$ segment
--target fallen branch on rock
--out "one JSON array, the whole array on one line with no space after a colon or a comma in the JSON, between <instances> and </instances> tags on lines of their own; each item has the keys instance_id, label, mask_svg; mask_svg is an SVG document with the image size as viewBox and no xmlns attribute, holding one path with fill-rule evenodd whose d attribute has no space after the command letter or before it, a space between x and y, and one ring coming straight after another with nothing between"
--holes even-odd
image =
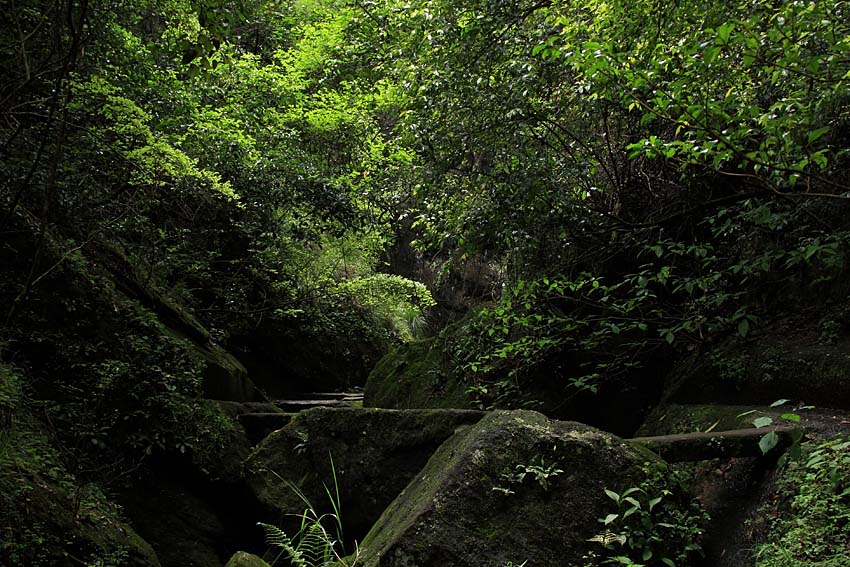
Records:
<instances>
[{"instance_id":1,"label":"fallen branch on rock","mask_svg":"<svg viewBox=\"0 0 850 567\"><path fill-rule=\"evenodd\" d=\"M798 427L785 426L770 429L764 428L753 428L728 431L671 435L650 437L637 437L628 441L642 446L654 452L669 462L689 462L728 457L757 457L763 455L758 441L769 431L775 432L779 439L778 444L768 453L777 454L792 445L794 433L801 431Z\"/></svg>"}]
</instances>

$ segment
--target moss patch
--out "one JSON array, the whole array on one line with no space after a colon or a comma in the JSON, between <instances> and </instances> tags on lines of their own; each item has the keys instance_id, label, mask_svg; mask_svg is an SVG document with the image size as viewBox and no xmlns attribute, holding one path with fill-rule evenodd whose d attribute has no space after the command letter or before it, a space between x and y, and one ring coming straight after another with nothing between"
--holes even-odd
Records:
<instances>
[{"instance_id":1,"label":"moss patch","mask_svg":"<svg viewBox=\"0 0 850 567\"><path fill-rule=\"evenodd\" d=\"M364 395L364 406L405 409L416 408L472 408L470 399L465 393L465 387L452 372L453 365L446 347L454 332L458 332L460 322L445 329L439 336L400 345L380 360L368 378Z\"/></svg>"},{"instance_id":2,"label":"moss patch","mask_svg":"<svg viewBox=\"0 0 850 567\"><path fill-rule=\"evenodd\" d=\"M657 408L651 413L638 431L636 436L647 436L670 435L709 431L728 431L753 427L752 421L756 414L748 413L757 408L753 406L727 405L705 405L699 404L689 405L669 404ZM780 414L787 410L780 408L773 413Z\"/></svg>"},{"instance_id":3,"label":"moss patch","mask_svg":"<svg viewBox=\"0 0 850 567\"><path fill-rule=\"evenodd\" d=\"M284 481L297 485L319 513L332 512L324 486L334 487L331 457L342 499L342 518L349 538L361 539L384 509L419 471L437 448L459 428L477 422L483 413L466 410L393 410L370 408L318 408L300 413L286 426L270 435L258 445L245 464L247 483L255 497L265 507L265 521L276 524L285 519L287 514L301 514L305 504Z\"/></svg>"},{"instance_id":4,"label":"moss patch","mask_svg":"<svg viewBox=\"0 0 850 567\"><path fill-rule=\"evenodd\" d=\"M239 551L233 555L226 565L226 567L269 567L268 563L253 554Z\"/></svg>"}]
</instances>

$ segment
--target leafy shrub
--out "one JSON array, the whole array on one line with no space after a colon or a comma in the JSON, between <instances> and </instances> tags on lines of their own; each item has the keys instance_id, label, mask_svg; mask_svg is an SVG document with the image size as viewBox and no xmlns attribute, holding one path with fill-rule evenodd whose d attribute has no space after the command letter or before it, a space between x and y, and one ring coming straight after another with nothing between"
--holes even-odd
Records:
<instances>
[{"instance_id":1,"label":"leafy shrub","mask_svg":"<svg viewBox=\"0 0 850 567\"><path fill-rule=\"evenodd\" d=\"M655 566L678 567L689 565L693 558L701 552L700 543L707 517L696 501L690 498L684 486L684 479L681 474L667 469L647 466L645 470L646 477L640 486L630 488L620 493L606 489L605 493L616 505L616 509L599 520L606 528L590 540L602 547L603 551L591 550L586 558L588 562L582 567L589 567L601 564L618 564L633 567Z\"/></svg>"},{"instance_id":2,"label":"leafy shrub","mask_svg":"<svg viewBox=\"0 0 850 567\"><path fill-rule=\"evenodd\" d=\"M427 288L421 283L396 275L378 273L366 277L344 280L335 287L338 292L346 295L358 304L370 310L376 319L394 330L402 340L408 341L416 338L422 331L422 319L427 309L434 306L435 302Z\"/></svg>"}]
</instances>

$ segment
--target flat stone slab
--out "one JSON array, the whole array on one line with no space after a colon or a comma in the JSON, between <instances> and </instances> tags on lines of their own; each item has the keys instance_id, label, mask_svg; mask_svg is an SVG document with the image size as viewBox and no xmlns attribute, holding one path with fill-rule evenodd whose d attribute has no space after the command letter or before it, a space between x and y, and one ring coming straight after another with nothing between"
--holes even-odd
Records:
<instances>
[{"instance_id":1,"label":"flat stone slab","mask_svg":"<svg viewBox=\"0 0 850 567\"><path fill-rule=\"evenodd\" d=\"M297 400L278 400L274 402L277 407L283 411L290 412L296 412L319 407L351 407L351 402L360 400L335 399L301 399Z\"/></svg>"}]
</instances>

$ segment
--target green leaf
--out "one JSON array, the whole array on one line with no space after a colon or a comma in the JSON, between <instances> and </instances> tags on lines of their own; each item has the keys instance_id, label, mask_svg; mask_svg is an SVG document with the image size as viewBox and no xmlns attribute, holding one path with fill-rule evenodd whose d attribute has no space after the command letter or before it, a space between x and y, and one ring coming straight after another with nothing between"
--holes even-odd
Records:
<instances>
[{"instance_id":1,"label":"green leaf","mask_svg":"<svg viewBox=\"0 0 850 567\"><path fill-rule=\"evenodd\" d=\"M759 446L763 454L767 454L767 453L778 445L779 439L778 435L773 430L762 437L759 442Z\"/></svg>"},{"instance_id":2,"label":"green leaf","mask_svg":"<svg viewBox=\"0 0 850 567\"><path fill-rule=\"evenodd\" d=\"M608 525L614 521L619 517L619 514L608 514L604 520L604 525Z\"/></svg>"},{"instance_id":3,"label":"green leaf","mask_svg":"<svg viewBox=\"0 0 850 567\"><path fill-rule=\"evenodd\" d=\"M772 403L769 407L771 407L771 408L780 406L790 401L791 400L785 399L779 399Z\"/></svg>"},{"instance_id":4,"label":"green leaf","mask_svg":"<svg viewBox=\"0 0 850 567\"><path fill-rule=\"evenodd\" d=\"M721 25L717 30L718 37L723 44L727 44L729 40L730 35L735 25L731 23L726 23L728 24Z\"/></svg>"},{"instance_id":5,"label":"green leaf","mask_svg":"<svg viewBox=\"0 0 850 567\"><path fill-rule=\"evenodd\" d=\"M619 504L620 500L620 495L613 491L606 489L604 489L606 495L617 503Z\"/></svg>"},{"instance_id":6,"label":"green leaf","mask_svg":"<svg viewBox=\"0 0 850 567\"><path fill-rule=\"evenodd\" d=\"M808 133L808 143L810 144L817 140L827 133L831 129L828 127L822 127Z\"/></svg>"},{"instance_id":7,"label":"green leaf","mask_svg":"<svg viewBox=\"0 0 850 567\"><path fill-rule=\"evenodd\" d=\"M638 509L642 507L641 506L639 502L635 499L631 497L627 497L622 500L629 502L634 507Z\"/></svg>"},{"instance_id":8,"label":"green leaf","mask_svg":"<svg viewBox=\"0 0 850 567\"><path fill-rule=\"evenodd\" d=\"M800 415L792 413L786 413L781 415L781 418L785 419L785 420L793 422L798 423L802 420L801 419Z\"/></svg>"},{"instance_id":9,"label":"green leaf","mask_svg":"<svg viewBox=\"0 0 850 567\"><path fill-rule=\"evenodd\" d=\"M744 318L739 321L738 326L738 331L741 337L747 337L749 330L749 319Z\"/></svg>"},{"instance_id":10,"label":"green leaf","mask_svg":"<svg viewBox=\"0 0 850 567\"><path fill-rule=\"evenodd\" d=\"M763 416L753 420L753 425L757 428L761 428L769 426L773 424L773 419L767 416Z\"/></svg>"}]
</instances>

